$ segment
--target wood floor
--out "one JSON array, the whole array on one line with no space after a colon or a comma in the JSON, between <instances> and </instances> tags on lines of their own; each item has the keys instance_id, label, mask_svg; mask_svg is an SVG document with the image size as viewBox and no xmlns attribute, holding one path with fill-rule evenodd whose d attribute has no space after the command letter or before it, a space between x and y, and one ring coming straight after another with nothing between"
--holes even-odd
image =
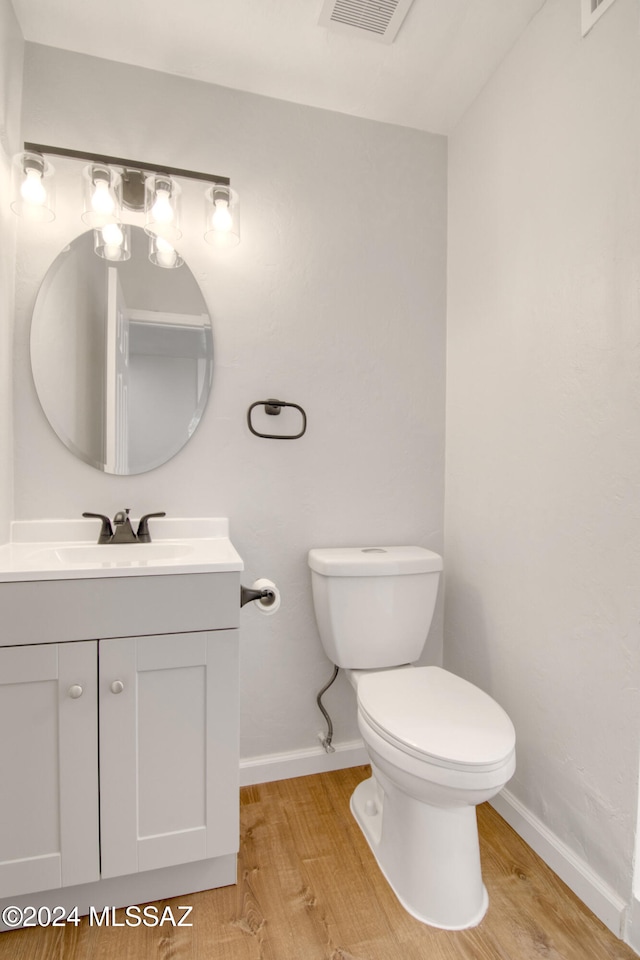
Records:
<instances>
[{"instance_id":1,"label":"wood floor","mask_svg":"<svg viewBox=\"0 0 640 960\"><path fill-rule=\"evenodd\" d=\"M0 960L539 960L635 960L636 954L614 937L488 805L479 808L483 871L490 898L489 911L479 927L459 933L428 928L404 912L381 876L367 845L349 811L348 798L358 782L368 776L367 767L242 788L241 845L237 885L166 901L177 912L178 903L192 905L192 928L90 927L86 918L79 927L20 930L0 934Z\"/></svg>"}]
</instances>

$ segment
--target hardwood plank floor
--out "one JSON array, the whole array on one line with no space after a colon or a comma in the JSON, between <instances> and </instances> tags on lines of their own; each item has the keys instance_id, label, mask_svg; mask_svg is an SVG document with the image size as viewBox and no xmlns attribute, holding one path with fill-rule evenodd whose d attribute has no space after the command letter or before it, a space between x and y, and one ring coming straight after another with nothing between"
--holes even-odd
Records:
<instances>
[{"instance_id":1,"label":"hardwood plank floor","mask_svg":"<svg viewBox=\"0 0 640 960\"><path fill-rule=\"evenodd\" d=\"M368 767L357 768L245 788L241 791L241 847L237 885L165 901L177 912L178 904L192 905L192 927L91 927L85 918L79 927L31 929L0 934L0 960L634 960L636 953L615 938L544 864L487 803L478 810L484 878L491 899L488 914L477 928L460 932L439 931L421 924L404 911L380 874L373 857L350 812L349 797L358 782L368 776Z\"/></svg>"}]
</instances>

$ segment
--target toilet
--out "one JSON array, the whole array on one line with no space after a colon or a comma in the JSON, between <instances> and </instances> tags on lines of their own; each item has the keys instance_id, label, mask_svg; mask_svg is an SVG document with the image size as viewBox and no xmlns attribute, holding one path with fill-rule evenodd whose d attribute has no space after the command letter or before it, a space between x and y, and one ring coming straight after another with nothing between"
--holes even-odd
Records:
<instances>
[{"instance_id":1,"label":"toilet","mask_svg":"<svg viewBox=\"0 0 640 960\"><path fill-rule=\"evenodd\" d=\"M372 776L358 785L351 798L351 809L385 877L404 908L420 921L439 928L455 930L477 926L488 908L488 896L482 880L475 806L497 795L515 772L515 731L507 714L491 697L465 680L437 666L412 666L423 650L435 607L443 558L429 550L414 546L312 549L308 555L315 613L322 644L331 662L344 669L356 691L359 728L371 762Z\"/></svg>"}]
</instances>

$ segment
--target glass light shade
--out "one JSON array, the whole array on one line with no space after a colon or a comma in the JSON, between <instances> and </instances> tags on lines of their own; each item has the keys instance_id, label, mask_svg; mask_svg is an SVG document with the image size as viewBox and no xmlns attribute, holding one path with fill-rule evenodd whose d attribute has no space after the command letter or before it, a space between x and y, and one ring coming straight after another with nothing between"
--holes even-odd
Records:
<instances>
[{"instance_id":1,"label":"glass light shade","mask_svg":"<svg viewBox=\"0 0 640 960\"><path fill-rule=\"evenodd\" d=\"M120 174L108 166L96 162L85 167L83 171L83 212L80 218L88 225L95 228L99 228L107 224L119 224L122 217L122 179Z\"/></svg>"},{"instance_id":2,"label":"glass light shade","mask_svg":"<svg viewBox=\"0 0 640 960\"><path fill-rule=\"evenodd\" d=\"M39 222L47 222L55 219L55 200L54 167L39 153L24 152L14 156L12 164L13 198L10 208L19 216Z\"/></svg>"},{"instance_id":3,"label":"glass light shade","mask_svg":"<svg viewBox=\"0 0 640 960\"><path fill-rule=\"evenodd\" d=\"M205 230L204 237L207 242L216 247L231 247L237 245L240 240L240 214L238 194L227 185L215 184L205 191Z\"/></svg>"},{"instance_id":4,"label":"glass light shade","mask_svg":"<svg viewBox=\"0 0 640 960\"><path fill-rule=\"evenodd\" d=\"M150 235L149 240L149 260L155 265L167 269L174 269L180 267L184 262L183 258L170 242L163 237L155 235Z\"/></svg>"},{"instance_id":5,"label":"glass light shade","mask_svg":"<svg viewBox=\"0 0 640 960\"><path fill-rule=\"evenodd\" d=\"M145 231L151 236L158 236L172 244L181 238L182 234L179 221L180 217L180 198L181 188L172 178L166 175L151 175L145 179Z\"/></svg>"},{"instance_id":6,"label":"glass light shade","mask_svg":"<svg viewBox=\"0 0 640 960\"><path fill-rule=\"evenodd\" d=\"M94 251L99 257L112 262L121 262L130 259L131 255L130 230L129 226L121 223L108 223L101 227L94 229Z\"/></svg>"}]
</instances>

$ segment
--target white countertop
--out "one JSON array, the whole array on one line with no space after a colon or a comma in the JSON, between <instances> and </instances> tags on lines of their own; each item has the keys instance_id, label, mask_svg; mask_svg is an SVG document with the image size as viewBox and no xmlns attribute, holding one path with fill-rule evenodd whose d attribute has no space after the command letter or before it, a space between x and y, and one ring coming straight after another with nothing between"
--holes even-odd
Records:
<instances>
[{"instance_id":1,"label":"white countertop","mask_svg":"<svg viewBox=\"0 0 640 960\"><path fill-rule=\"evenodd\" d=\"M101 521L92 519L17 521L12 522L10 542L0 545L0 582L141 576L242 571L245 566L230 540L227 518L169 518L151 518L149 525L152 543L97 544ZM138 518L132 518L132 528L137 529Z\"/></svg>"}]
</instances>

